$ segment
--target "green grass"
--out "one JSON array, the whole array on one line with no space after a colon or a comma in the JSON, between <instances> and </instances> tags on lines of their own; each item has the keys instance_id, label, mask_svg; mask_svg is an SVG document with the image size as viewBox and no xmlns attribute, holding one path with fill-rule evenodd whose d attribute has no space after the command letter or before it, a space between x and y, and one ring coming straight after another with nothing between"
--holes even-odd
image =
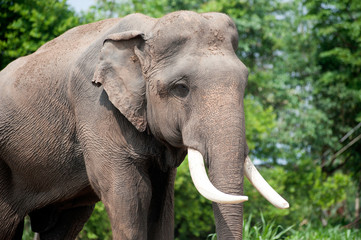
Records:
<instances>
[{"instance_id":1,"label":"green grass","mask_svg":"<svg viewBox=\"0 0 361 240\"><path fill-rule=\"evenodd\" d=\"M311 224L305 226L299 227L291 226L286 228L276 224L274 221L266 222L266 221L261 213L261 218L259 222L254 224L253 225L254 221L252 221L252 216L251 214L245 222L244 220L243 235L243 240L361 240L361 229L347 229L341 226L325 227L317 227ZM30 232L29 220L26 218L23 240L33 240L33 233ZM210 234L207 238L207 240L217 240L216 234ZM80 237L79 239L89 239ZM100 238L94 238L97 239L102 239Z\"/></svg>"},{"instance_id":2,"label":"green grass","mask_svg":"<svg viewBox=\"0 0 361 240\"><path fill-rule=\"evenodd\" d=\"M277 224L273 221L266 223L266 222L262 213L261 215L261 222L252 226L251 225L252 219L252 215L251 214L246 222L244 222L243 239L246 240L256 239L261 240L271 240L284 239L286 235L293 227L294 226L292 226L285 228L280 225L275 225Z\"/></svg>"},{"instance_id":3,"label":"green grass","mask_svg":"<svg viewBox=\"0 0 361 240\"><path fill-rule=\"evenodd\" d=\"M243 240L271 240L284 239L291 230L293 226L287 227L289 228L284 228L280 225L276 225L274 221L267 223L266 222L262 214L261 215L261 221L259 224L251 225L252 219L252 214L248 217L247 221L244 221L243 228ZM210 234L207 238L207 240L215 240L217 239L216 234Z\"/></svg>"},{"instance_id":4,"label":"green grass","mask_svg":"<svg viewBox=\"0 0 361 240\"><path fill-rule=\"evenodd\" d=\"M296 230L291 230L291 235L284 239L287 240L361 240L361 230L359 229L347 229L341 226L329 227L325 227L317 228L310 225L306 226L308 227L301 227L300 229Z\"/></svg>"},{"instance_id":5,"label":"green grass","mask_svg":"<svg viewBox=\"0 0 361 240\"><path fill-rule=\"evenodd\" d=\"M275 221L266 222L262 214L261 217L261 222L252 225L252 215L244 222L243 233L243 240L361 240L361 229L346 229L341 226L325 227L316 227L309 224L306 226L298 227L292 226L285 228L280 225L276 225ZM210 234L207 238L207 240L217 240L216 234Z\"/></svg>"}]
</instances>

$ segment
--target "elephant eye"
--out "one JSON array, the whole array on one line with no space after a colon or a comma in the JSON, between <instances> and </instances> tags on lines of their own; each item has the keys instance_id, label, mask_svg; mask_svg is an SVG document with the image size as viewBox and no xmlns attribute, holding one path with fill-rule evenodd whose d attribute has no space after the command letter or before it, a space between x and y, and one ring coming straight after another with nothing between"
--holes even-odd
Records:
<instances>
[{"instance_id":1,"label":"elephant eye","mask_svg":"<svg viewBox=\"0 0 361 240\"><path fill-rule=\"evenodd\" d=\"M178 83L176 84L175 84L171 91L174 95L181 98L185 98L188 94L189 92L189 88L186 84L182 83Z\"/></svg>"}]
</instances>

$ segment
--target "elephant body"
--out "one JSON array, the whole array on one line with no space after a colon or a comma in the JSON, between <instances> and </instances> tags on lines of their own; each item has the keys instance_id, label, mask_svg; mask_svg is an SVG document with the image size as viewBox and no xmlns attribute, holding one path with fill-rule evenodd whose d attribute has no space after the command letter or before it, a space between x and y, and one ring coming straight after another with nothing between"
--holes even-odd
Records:
<instances>
[{"instance_id":1,"label":"elephant body","mask_svg":"<svg viewBox=\"0 0 361 240\"><path fill-rule=\"evenodd\" d=\"M135 14L119 19L110 19L74 28L44 45L31 55L20 58L9 64L0 74L0 239L21 239L24 217L29 214L33 231L38 233L40 239L74 239L90 216L94 205L99 200L103 201L110 218L114 239L173 239L173 187L177 167L183 160L189 147L196 149L205 157L211 180L216 187L230 194L241 194L243 183L243 162L248 152L245 138L243 96L247 78L247 70L234 53L238 43L237 31L233 22L223 14L198 14L186 11L173 13L157 20L140 14ZM219 239L242 239L242 204L225 205L213 203Z\"/></svg>"}]
</instances>

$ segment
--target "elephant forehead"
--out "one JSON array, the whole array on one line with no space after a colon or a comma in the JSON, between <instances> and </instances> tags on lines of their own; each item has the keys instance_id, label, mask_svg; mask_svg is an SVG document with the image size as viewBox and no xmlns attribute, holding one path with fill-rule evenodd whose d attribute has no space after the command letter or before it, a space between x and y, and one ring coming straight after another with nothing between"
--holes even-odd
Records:
<instances>
[{"instance_id":1,"label":"elephant forehead","mask_svg":"<svg viewBox=\"0 0 361 240\"><path fill-rule=\"evenodd\" d=\"M200 30L209 28L222 29L231 28L236 31L236 28L234 23L229 16L222 13L207 13L199 14L194 12L188 11L177 11L179 12L174 12L166 15L158 20L153 29L164 29L170 31L178 32L182 32L188 30L193 33L194 30ZM180 27L175 29L174 27Z\"/></svg>"},{"instance_id":2,"label":"elephant forehead","mask_svg":"<svg viewBox=\"0 0 361 240\"><path fill-rule=\"evenodd\" d=\"M223 14L214 13L202 14L192 12L182 11L169 14L159 19L159 22L154 27L151 40L149 43L152 43L154 53L162 55L171 53L183 48L185 45L189 49L192 45L196 49L206 49L213 54L218 54L222 53L222 49L234 49L238 42L238 38L237 31L234 24L230 18Z\"/></svg>"}]
</instances>

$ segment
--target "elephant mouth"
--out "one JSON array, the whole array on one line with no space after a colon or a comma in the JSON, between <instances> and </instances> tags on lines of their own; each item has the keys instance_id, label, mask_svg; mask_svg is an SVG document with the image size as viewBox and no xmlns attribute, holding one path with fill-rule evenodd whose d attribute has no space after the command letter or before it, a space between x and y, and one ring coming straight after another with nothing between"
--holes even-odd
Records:
<instances>
[{"instance_id":1,"label":"elephant mouth","mask_svg":"<svg viewBox=\"0 0 361 240\"><path fill-rule=\"evenodd\" d=\"M241 203L248 200L248 196L240 196L227 194L220 191L213 186L209 179L205 169L204 162L202 154L198 151L190 148L188 148L188 158L189 168L192 180L196 188L200 194L209 200L219 203L228 204L232 204ZM289 203L276 192L267 182L261 175L253 164L248 156L247 156L244 163L244 173L251 183L258 191L261 195L267 199L270 203L276 207L281 209L285 209L289 207Z\"/></svg>"}]
</instances>

